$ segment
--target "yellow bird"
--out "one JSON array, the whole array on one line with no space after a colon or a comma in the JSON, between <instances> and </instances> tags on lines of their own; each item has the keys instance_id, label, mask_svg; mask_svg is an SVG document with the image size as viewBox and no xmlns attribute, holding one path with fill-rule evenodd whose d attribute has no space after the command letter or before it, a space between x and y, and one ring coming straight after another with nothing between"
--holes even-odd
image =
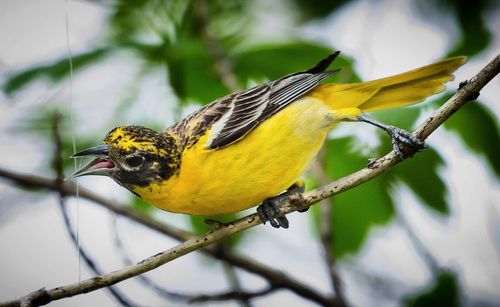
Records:
<instances>
[{"instance_id":1,"label":"yellow bird","mask_svg":"<svg viewBox=\"0 0 500 307\"><path fill-rule=\"evenodd\" d=\"M107 175L138 196L161 209L171 212L207 216L234 213L260 204L257 210L263 222L269 221L273 227L288 227L288 221L278 207L278 198L304 190L300 178L320 149L329 131L340 121L360 121L369 123L385 130L391 136L394 150L400 158L404 158L399 145L404 144L421 150L425 143L401 129L385 125L367 117L364 112L385 109L413 104L444 90L443 84L453 78L452 73L466 61L466 57L455 57L394 76L373 81L347 84L319 83L339 70L325 71L340 52L335 52L307 71L291 74L244 91L225 96L205 106L162 132L139 126L120 126L110 131L101 144L78 153L73 157L96 156L94 160L73 175Z\"/></svg>"}]
</instances>

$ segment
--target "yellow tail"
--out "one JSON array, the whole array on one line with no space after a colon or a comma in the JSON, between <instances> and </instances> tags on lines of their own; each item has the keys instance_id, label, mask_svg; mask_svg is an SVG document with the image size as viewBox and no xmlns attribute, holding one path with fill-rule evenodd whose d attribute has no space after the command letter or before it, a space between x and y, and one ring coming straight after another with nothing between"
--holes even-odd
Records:
<instances>
[{"instance_id":1,"label":"yellow tail","mask_svg":"<svg viewBox=\"0 0 500 307\"><path fill-rule=\"evenodd\" d=\"M357 108L364 112L391 108L414 104L422 101L429 96L445 90L444 83L453 79L452 73L459 67L466 62L466 56L460 56L451 58L394 76L367 82L344 84L324 84L319 86L312 92L308 95L322 100L334 110Z\"/></svg>"}]
</instances>

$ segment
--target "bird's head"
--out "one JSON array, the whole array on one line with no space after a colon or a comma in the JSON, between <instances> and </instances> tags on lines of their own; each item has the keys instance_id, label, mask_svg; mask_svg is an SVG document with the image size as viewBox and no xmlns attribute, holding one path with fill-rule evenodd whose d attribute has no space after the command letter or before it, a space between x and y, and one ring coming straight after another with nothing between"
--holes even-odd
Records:
<instances>
[{"instance_id":1,"label":"bird's head","mask_svg":"<svg viewBox=\"0 0 500 307\"><path fill-rule=\"evenodd\" d=\"M102 144L77 153L72 157L77 157L94 156L96 158L87 165L76 172L72 177L77 177L87 175L102 175L111 177L120 184L133 192L135 187L145 187L152 183L160 182L169 178L177 173L180 167L180 153L177 138L173 135L167 132L159 133L151 129L139 126L121 126L110 131L104 139Z\"/></svg>"}]
</instances>

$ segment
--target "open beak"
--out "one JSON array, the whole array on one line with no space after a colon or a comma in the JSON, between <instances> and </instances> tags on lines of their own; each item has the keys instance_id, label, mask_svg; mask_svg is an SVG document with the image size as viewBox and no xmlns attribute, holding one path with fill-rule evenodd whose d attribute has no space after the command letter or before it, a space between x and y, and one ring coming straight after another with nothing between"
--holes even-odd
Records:
<instances>
[{"instance_id":1,"label":"open beak","mask_svg":"<svg viewBox=\"0 0 500 307\"><path fill-rule=\"evenodd\" d=\"M88 175L98 175L109 176L110 172L116 168L115 163L110 159L109 154L109 145L103 144L82 151L75 154L70 158L77 158L89 156L93 156L97 158L70 176L69 178L73 178Z\"/></svg>"}]
</instances>

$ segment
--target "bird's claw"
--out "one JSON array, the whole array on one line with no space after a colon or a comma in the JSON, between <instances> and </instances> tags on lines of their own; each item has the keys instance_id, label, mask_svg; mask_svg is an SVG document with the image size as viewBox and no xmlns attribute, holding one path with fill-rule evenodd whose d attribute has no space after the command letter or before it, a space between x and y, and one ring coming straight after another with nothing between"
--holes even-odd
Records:
<instances>
[{"instance_id":1,"label":"bird's claw","mask_svg":"<svg viewBox=\"0 0 500 307\"><path fill-rule=\"evenodd\" d=\"M273 228L288 228L289 224L288 220L285 215L280 208L280 200L282 199L281 195L273 198L266 199L262 204L257 207L257 212L261 220L265 224L268 220Z\"/></svg>"},{"instance_id":2,"label":"bird's claw","mask_svg":"<svg viewBox=\"0 0 500 307\"><path fill-rule=\"evenodd\" d=\"M428 147L427 146L424 141L421 140L412 135L408 132L400 128L392 126L389 126L387 131L391 137L393 149L396 155L402 160L406 158L404 154L401 150L400 145L405 145L416 151L420 151Z\"/></svg>"},{"instance_id":3,"label":"bird's claw","mask_svg":"<svg viewBox=\"0 0 500 307\"><path fill-rule=\"evenodd\" d=\"M282 212L280 208L282 201L288 198L293 194L300 193L304 192L305 188L303 181L301 180L296 182L280 195L266 199L261 205L257 207L257 212L261 220L265 224L268 220L273 228L289 228L289 223L286 215ZM308 211L309 207L298 211L303 212Z\"/></svg>"}]
</instances>

